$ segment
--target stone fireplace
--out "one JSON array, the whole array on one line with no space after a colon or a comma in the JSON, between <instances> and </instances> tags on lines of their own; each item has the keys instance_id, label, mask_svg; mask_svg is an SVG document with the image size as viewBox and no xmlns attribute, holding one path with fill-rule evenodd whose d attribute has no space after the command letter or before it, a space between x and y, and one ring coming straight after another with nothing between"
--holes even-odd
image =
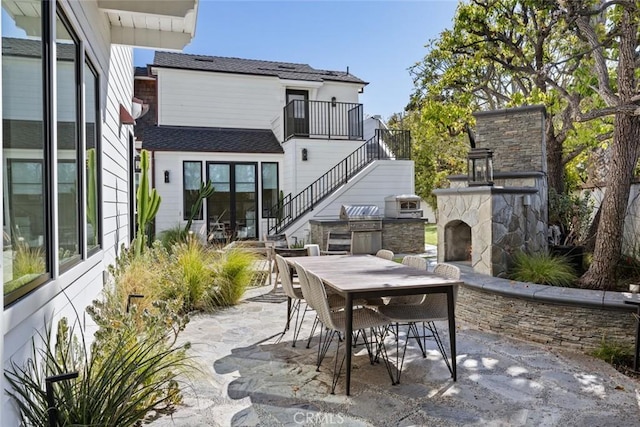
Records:
<instances>
[{"instance_id":1,"label":"stone fireplace","mask_svg":"<svg viewBox=\"0 0 640 427\"><path fill-rule=\"evenodd\" d=\"M544 132L545 111L543 106L529 106L503 110L476 113L476 148L486 148L493 151L493 185L482 185L468 186L468 175L449 176L450 188L435 190L438 208L437 228L438 232L438 262L469 262L475 272L501 277L505 276L516 252L543 250L547 247L547 201L546 154Z\"/></svg>"}]
</instances>

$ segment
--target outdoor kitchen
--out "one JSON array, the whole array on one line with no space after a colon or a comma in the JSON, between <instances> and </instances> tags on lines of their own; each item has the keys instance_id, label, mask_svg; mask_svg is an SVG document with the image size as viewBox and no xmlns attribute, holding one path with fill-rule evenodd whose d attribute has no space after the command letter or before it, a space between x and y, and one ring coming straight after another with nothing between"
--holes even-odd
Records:
<instances>
[{"instance_id":1,"label":"outdoor kitchen","mask_svg":"<svg viewBox=\"0 0 640 427\"><path fill-rule=\"evenodd\" d=\"M385 198L384 211L378 205L343 205L334 219L310 220L310 241L326 248L328 232L352 232L352 254L374 254L380 249L387 249L397 253L424 253L424 227L426 220L422 218L424 212L420 209L421 199L416 195L393 195Z\"/></svg>"}]
</instances>

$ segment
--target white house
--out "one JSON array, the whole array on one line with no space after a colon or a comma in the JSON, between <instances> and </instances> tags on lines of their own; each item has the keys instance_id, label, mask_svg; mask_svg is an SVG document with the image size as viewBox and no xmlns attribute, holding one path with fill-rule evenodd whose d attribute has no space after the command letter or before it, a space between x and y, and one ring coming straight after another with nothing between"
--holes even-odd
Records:
<instances>
[{"instance_id":1,"label":"white house","mask_svg":"<svg viewBox=\"0 0 640 427\"><path fill-rule=\"evenodd\" d=\"M215 191L196 215L193 231L204 231L216 238L260 238L266 234L284 231L300 240L308 237L309 219L337 218L342 204L373 204L384 210L384 198L389 195L414 193L414 164L409 158L409 133L383 130L378 119L366 118L358 97L368 83L348 72L321 70L304 64L162 52L156 52L153 64L136 71L135 96L150 105L149 113L138 124L136 131L142 147L152 153L155 187L163 199L156 220L156 233L186 223L200 182L212 181ZM284 197L279 205L280 191Z\"/></svg>"},{"instance_id":2,"label":"white house","mask_svg":"<svg viewBox=\"0 0 640 427\"><path fill-rule=\"evenodd\" d=\"M44 322L66 316L75 320L74 307L81 314L102 289L106 267L113 262L121 244L128 244L132 236L133 116L137 102L133 100L133 46L181 50L194 36L198 0L181 0L166 2L106 0L78 1L2 0L2 138L2 150L3 254L1 266L4 288L4 308L0 321L3 336L0 357L5 370L13 360L19 364L29 356L32 337L44 329ZM17 413L3 392L0 407L0 424L7 426L19 425ZM1 388L7 387L3 377Z\"/></svg>"}]
</instances>

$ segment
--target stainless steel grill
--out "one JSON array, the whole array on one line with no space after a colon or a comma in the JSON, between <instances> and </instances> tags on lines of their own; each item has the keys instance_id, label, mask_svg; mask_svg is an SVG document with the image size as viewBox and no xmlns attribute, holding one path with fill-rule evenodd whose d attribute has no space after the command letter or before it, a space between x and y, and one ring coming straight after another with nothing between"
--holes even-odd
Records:
<instances>
[{"instance_id":1,"label":"stainless steel grill","mask_svg":"<svg viewBox=\"0 0 640 427\"><path fill-rule=\"evenodd\" d=\"M348 221L348 227L352 234L352 245L351 252L354 254L375 254L378 250L382 248L382 216L377 205L342 205L340 212L340 219Z\"/></svg>"}]
</instances>

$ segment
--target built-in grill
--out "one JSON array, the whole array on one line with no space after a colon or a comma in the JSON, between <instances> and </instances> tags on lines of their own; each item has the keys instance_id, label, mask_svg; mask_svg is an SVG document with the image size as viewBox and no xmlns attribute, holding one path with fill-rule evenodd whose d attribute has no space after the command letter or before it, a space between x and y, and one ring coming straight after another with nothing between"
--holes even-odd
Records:
<instances>
[{"instance_id":1,"label":"built-in grill","mask_svg":"<svg viewBox=\"0 0 640 427\"><path fill-rule=\"evenodd\" d=\"M385 217L392 218L422 218L424 212L420 209L421 199L419 196L411 194L395 195L385 197Z\"/></svg>"},{"instance_id":2,"label":"built-in grill","mask_svg":"<svg viewBox=\"0 0 640 427\"><path fill-rule=\"evenodd\" d=\"M340 219L348 221L348 227L352 234L352 243L351 252L354 254L374 254L382 248L382 216L377 205L342 205L340 212Z\"/></svg>"}]
</instances>

